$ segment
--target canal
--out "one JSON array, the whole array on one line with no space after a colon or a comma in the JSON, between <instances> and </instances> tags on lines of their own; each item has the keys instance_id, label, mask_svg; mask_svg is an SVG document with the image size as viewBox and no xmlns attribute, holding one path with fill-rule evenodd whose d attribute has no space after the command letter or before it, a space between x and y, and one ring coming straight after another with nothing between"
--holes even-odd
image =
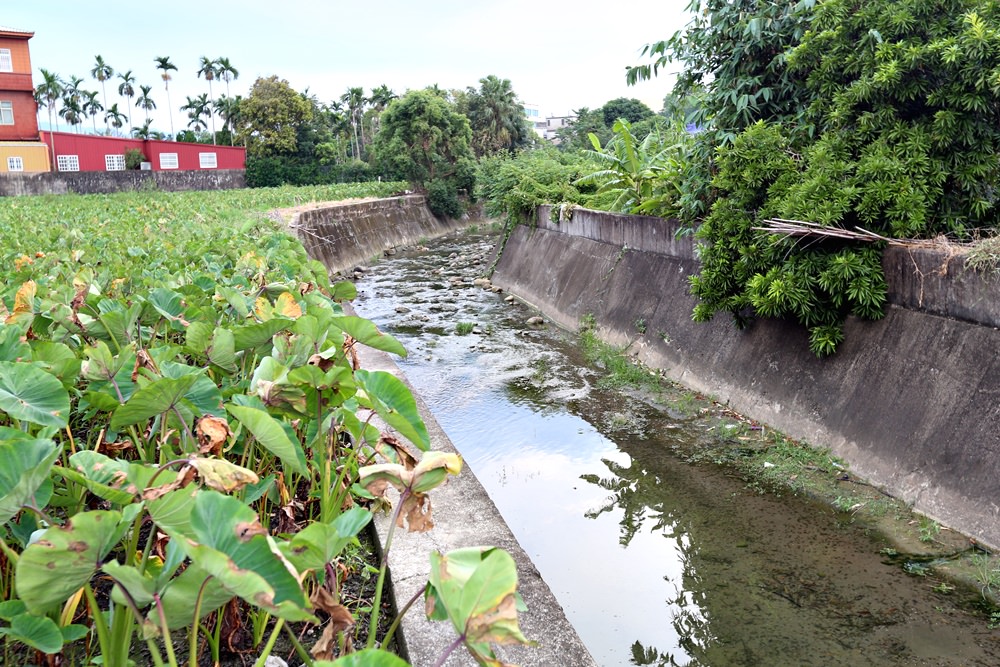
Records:
<instances>
[{"instance_id":1,"label":"canal","mask_svg":"<svg viewBox=\"0 0 1000 667\"><path fill-rule=\"evenodd\" d=\"M709 455L720 442L750 441L761 436L756 426L678 387L665 387L655 409L644 396L615 388L605 369L584 357L576 336L534 319L538 314L485 283L496 235L462 232L401 253L367 268L358 282L357 311L400 339L410 354L398 363L489 494L599 664L683 666L776 665L1000 665L1000 640L982 615L969 610L968 597L931 576L910 575L888 558L885 542L850 520L850 514L796 495L767 493Z\"/></svg>"}]
</instances>

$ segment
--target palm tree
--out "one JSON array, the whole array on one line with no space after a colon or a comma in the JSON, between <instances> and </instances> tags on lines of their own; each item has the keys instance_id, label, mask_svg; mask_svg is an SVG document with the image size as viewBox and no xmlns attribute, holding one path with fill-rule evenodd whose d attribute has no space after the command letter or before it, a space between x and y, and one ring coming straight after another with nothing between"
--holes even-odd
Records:
<instances>
[{"instance_id":1,"label":"palm tree","mask_svg":"<svg viewBox=\"0 0 1000 667\"><path fill-rule=\"evenodd\" d=\"M114 74L114 70L105 62L101 55L97 55L95 59L95 65L91 70L91 75L101 83L103 95L103 108L107 108L106 91L105 82L111 78Z\"/></svg>"},{"instance_id":2,"label":"palm tree","mask_svg":"<svg viewBox=\"0 0 1000 667\"><path fill-rule=\"evenodd\" d=\"M171 134L174 135L174 130L172 116L172 110L169 93L169 82L171 79L170 71L177 71L177 67L170 61L169 57L155 57L156 68L161 70L161 77L164 83L168 101L168 111L170 115L170 120Z\"/></svg>"},{"instance_id":3,"label":"palm tree","mask_svg":"<svg viewBox=\"0 0 1000 667\"><path fill-rule=\"evenodd\" d=\"M226 84L226 94L228 98L230 94L229 85L230 81L238 79L239 75L239 71L234 67L233 67L228 58L224 57L220 57L215 62L215 72Z\"/></svg>"},{"instance_id":4,"label":"palm tree","mask_svg":"<svg viewBox=\"0 0 1000 667\"><path fill-rule=\"evenodd\" d=\"M126 118L125 114L121 113L116 102L110 106L106 111L105 116L105 122L108 123L117 130L123 126Z\"/></svg>"},{"instance_id":5,"label":"palm tree","mask_svg":"<svg viewBox=\"0 0 1000 667\"><path fill-rule=\"evenodd\" d=\"M240 104L242 100L241 96L230 97L226 95L219 98L215 101L214 108L224 123L224 129L229 129L230 133L230 145L234 145L234 137L239 120L240 114Z\"/></svg>"},{"instance_id":6,"label":"palm tree","mask_svg":"<svg viewBox=\"0 0 1000 667\"><path fill-rule=\"evenodd\" d=\"M150 128L151 121L148 117L142 127L132 127L131 133L134 138L141 139L150 139L153 133Z\"/></svg>"},{"instance_id":7,"label":"palm tree","mask_svg":"<svg viewBox=\"0 0 1000 667\"><path fill-rule=\"evenodd\" d=\"M135 78L132 74L132 69L124 73L120 73L119 77L122 81L118 89L119 94L128 99L127 107L128 111L128 117L129 125L132 126L131 111L131 98L135 96L135 87L134 89Z\"/></svg>"},{"instance_id":8,"label":"palm tree","mask_svg":"<svg viewBox=\"0 0 1000 667\"><path fill-rule=\"evenodd\" d=\"M138 96L135 106L142 109L146 112L145 117L148 126L149 121L149 111L156 109L156 104L149 95L150 91L152 90L152 86L140 85L141 95Z\"/></svg>"},{"instance_id":9,"label":"palm tree","mask_svg":"<svg viewBox=\"0 0 1000 667\"><path fill-rule=\"evenodd\" d=\"M214 100L212 92L212 82L215 78L218 72L216 66L216 62L203 55L200 59L200 66L197 73L198 77L204 76L209 85L208 103L214 104ZM212 124L213 146L215 143L215 129L214 116L210 107L206 107L206 111L210 118Z\"/></svg>"},{"instance_id":10,"label":"palm tree","mask_svg":"<svg viewBox=\"0 0 1000 667\"><path fill-rule=\"evenodd\" d=\"M98 91L83 91L84 99L82 103L82 109L84 113L92 118L95 135L97 133L96 122L97 115L105 109L99 100L97 100Z\"/></svg>"},{"instance_id":11,"label":"palm tree","mask_svg":"<svg viewBox=\"0 0 1000 667\"><path fill-rule=\"evenodd\" d=\"M189 119L188 126L196 131L205 130L207 127L201 117L205 115L211 115L210 104L207 94L202 94L195 98L187 97L187 103L181 107L181 110L186 110Z\"/></svg>"},{"instance_id":12,"label":"palm tree","mask_svg":"<svg viewBox=\"0 0 1000 667\"><path fill-rule=\"evenodd\" d=\"M480 90L470 95L470 123L473 129L473 142L478 155L490 154L502 150L509 150L523 143L527 137L522 106L519 102L509 80L490 75L480 80Z\"/></svg>"},{"instance_id":13,"label":"palm tree","mask_svg":"<svg viewBox=\"0 0 1000 667\"><path fill-rule=\"evenodd\" d=\"M398 97L385 83L377 88L373 88L369 99L376 113L372 120L372 126L371 130L373 135L378 133L381 115L390 102Z\"/></svg>"},{"instance_id":14,"label":"palm tree","mask_svg":"<svg viewBox=\"0 0 1000 667\"><path fill-rule=\"evenodd\" d=\"M40 72L43 78L43 82L34 90L34 97L40 108L43 106L47 108L49 117L50 143L50 147L52 155L52 163L54 169L57 163L56 159L54 135L52 134L53 122L53 113L55 109L56 103L61 97L63 90L63 84L58 75L41 67Z\"/></svg>"},{"instance_id":15,"label":"palm tree","mask_svg":"<svg viewBox=\"0 0 1000 667\"><path fill-rule=\"evenodd\" d=\"M70 88L65 88L62 100L62 107L58 114L64 118L71 127L79 126L83 121L83 115L81 105L79 99L79 95L74 96ZM79 134L79 127L74 130Z\"/></svg>"},{"instance_id":16,"label":"palm tree","mask_svg":"<svg viewBox=\"0 0 1000 667\"><path fill-rule=\"evenodd\" d=\"M354 159L361 159L361 150L364 143L363 127L361 127L361 118L363 114L364 106L368 100L364 97L363 88L359 87L351 87L340 97L340 101L346 105L352 122L354 133L354 143L355 147L354 154ZM359 127L361 133L359 141Z\"/></svg>"}]
</instances>

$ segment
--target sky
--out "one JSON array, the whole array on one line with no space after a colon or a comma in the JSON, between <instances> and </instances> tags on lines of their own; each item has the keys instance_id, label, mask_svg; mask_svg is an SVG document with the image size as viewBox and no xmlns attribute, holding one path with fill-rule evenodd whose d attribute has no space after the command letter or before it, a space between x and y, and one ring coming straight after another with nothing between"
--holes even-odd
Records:
<instances>
[{"instance_id":1,"label":"sky","mask_svg":"<svg viewBox=\"0 0 1000 667\"><path fill-rule=\"evenodd\" d=\"M256 78L277 75L298 91L307 91L325 103L339 98L349 86L362 86L368 95L371 89L385 83L398 94L436 84L445 89L478 87L478 80L490 74L509 79L521 102L538 105L543 117L566 115L582 107L596 108L617 97L636 97L657 112L674 79L669 73L631 88L625 84L625 66L650 61L640 55L643 45L667 38L688 23L687 0L635 0L617 5L579 0L374 0L347 2L340 0L244 0L238 3L185 0L154 2L107 0L94 4L63 0L1 0L0 26L36 33L29 42L35 86L41 82L41 67L67 79L72 75L84 78L83 88L100 91L100 84L90 74L98 54L117 72L114 80L106 82L108 105L117 102L124 112L126 103L118 94L118 73L131 69L137 84L153 86L153 129L170 132L168 108L172 108L175 130L184 129L188 120L178 109L187 99L208 92L208 83L197 75L200 57L227 57L240 74L229 86L231 95L247 95ZM178 68L170 83L170 106L154 58L167 55ZM145 111L132 107L132 126L142 125ZM225 82L213 82L213 96L225 93Z\"/></svg>"}]
</instances>

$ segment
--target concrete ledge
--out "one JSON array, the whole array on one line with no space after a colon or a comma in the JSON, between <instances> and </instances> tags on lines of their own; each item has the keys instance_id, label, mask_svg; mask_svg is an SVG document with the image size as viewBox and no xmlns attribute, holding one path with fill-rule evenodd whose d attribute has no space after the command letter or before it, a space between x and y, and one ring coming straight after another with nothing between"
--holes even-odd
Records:
<instances>
[{"instance_id":1,"label":"concrete ledge","mask_svg":"<svg viewBox=\"0 0 1000 667\"><path fill-rule=\"evenodd\" d=\"M741 332L723 315L704 325L690 321L694 300L688 292L688 277L699 269L689 240L674 238L675 224L666 220L575 210L571 222L553 223L542 206L536 227L520 226L514 230L496 266L493 283L533 304L561 326L576 330L584 315L593 315L604 340L626 346L644 363L793 437L831 449L861 475L939 521L993 547L1000 546L1000 340L1000 283L963 270L959 259L926 251L891 248L884 257L892 304L885 319L875 322L851 318L846 325L846 339L837 355L821 361L809 351L806 329L788 321L762 320Z\"/></svg>"},{"instance_id":2,"label":"concrete ledge","mask_svg":"<svg viewBox=\"0 0 1000 667\"><path fill-rule=\"evenodd\" d=\"M447 220L436 218L427 207L425 198L419 194L399 197L325 204L295 212L288 224L304 245L309 255L320 261L332 272L342 272L371 260L397 247L415 244L422 239L438 237L469 224L467 220Z\"/></svg>"},{"instance_id":3,"label":"concrete ledge","mask_svg":"<svg viewBox=\"0 0 1000 667\"><path fill-rule=\"evenodd\" d=\"M410 533L397 529L389 555L390 574L397 607L404 605L414 594L424 589L430 569L429 554L434 550L444 553L462 547L490 545L505 549L516 561L519 580L518 589L529 610L519 615L520 627L525 636L540 643L538 647L512 646L496 647L498 659L525 667L551 667L555 666L596 667L596 663L567 619L563 610L472 471L466 465L459 476L451 478L447 484L430 492L435 527L427 533ZM401 643L404 655L415 667L425 667L433 664L457 636L449 622L427 621L421 599L403 618ZM433 449L449 452L457 451L420 397L416 396L417 403L430 435ZM391 372L406 383L406 379L389 355L364 348L361 352L363 368ZM477 665L464 648L460 648L443 664L447 667ZM389 519L382 514L376 521L376 529L384 546Z\"/></svg>"}]
</instances>

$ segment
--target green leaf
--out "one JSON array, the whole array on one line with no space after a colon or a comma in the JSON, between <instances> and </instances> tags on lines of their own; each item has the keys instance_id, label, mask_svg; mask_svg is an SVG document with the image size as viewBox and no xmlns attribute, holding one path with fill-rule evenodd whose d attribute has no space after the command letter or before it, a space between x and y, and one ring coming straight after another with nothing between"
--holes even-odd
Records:
<instances>
[{"instance_id":1,"label":"green leaf","mask_svg":"<svg viewBox=\"0 0 1000 667\"><path fill-rule=\"evenodd\" d=\"M113 579L128 592L129 596L139 608L144 608L153 602L156 586L156 582L153 577L140 571L137 567L123 565L115 561L110 561L102 565L101 570ZM111 593L116 602L125 603L125 598L117 588Z\"/></svg>"},{"instance_id":2,"label":"green leaf","mask_svg":"<svg viewBox=\"0 0 1000 667\"><path fill-rule=\"evenodd\" d=\"M372 407L383 420L423 451L427 451L430 446L430 440L425 426L418 412L415 399L407 386L397 378L388 372L359 370L354 373L360 387L365 391L372 403Z\"/></svg>"},{"instance_id":3,"label":"green leaf","mask_svg":"<svg viewBox=\"0 0 1000 667\"><path fill-rule=\"evenodd\" d=\"M58 379L36 366L30 364L4 361L0 361L0 408L14 419L44 426L63 428L67 425L70 411L69 394Z\"/></svg>"},{"instance_id":4,"label":"green leaf","mask_svg":"<svg viewBox=\"0 0 1000 667\"><path fill-rule=\"evenodd\" d=\"M380 649L364 649L364 650L341 657L334 661L318 660L313 662L314 667L409 667L407 662L390 652Z\"/></svg>"},{"instance_id":5,"label":"green leaf","mask_svg":"<svg viewBox=\"0 0 1000 667\"><path fill-rule=\"evenodd\" d=\"M42 616L35 616L25 613L14 617L9 627L0 627L0 634L27 645L46 654L55 654L61 652L63 645L63 636L58 626L52 619Z\"/></svg>"},{"instance_id":6,"label":"green leaf","mask_svg":"<svg viewBox=\"0 0 1000 667\"><path fill-rule=\"evenodd\" d=\"M262 446L281 460L282 464L287 468L303 476L308 475L305 456L300 444L291 440L279 422L265 411L250 407L241 406L231 403L225 406L227 411L249 430Z\"/></svg>"},{"instance_id":7,"label":"green leaf","mask_svg":"<svg viewBox=\"0 0 1000 667\"><path fill-rule=\"evenodd\" d=\"M13 362L20 361L30 361L32 357L32 350L28 343L24 341L24 327L16 324L7 324L0 327L0 360Z\"/></svg>"},{"instance_id":8,"label":"green leaf","mask_svg":"<svg viewBox=\"0 0 1000 667\"><path fill-rule=\"evenodd\" d=\"M65 387L70 388L76 383L81 371L81 361L71 349L63 343L36 340L31 342L33 363L58 378Z\"/></svg>"},{"instance_id":9,"label":"green leaf","mask_svg":"<svg viewBox=\"0 0 1000 667\"><path fill-rule=\"evenodd\" d=\"M212 338L208 353L209 360L217 366L230 373L235 372L237 368L235 351L235 337L232 331L221 327L216 329Z\"/></svg>"},{"instance_id":10,"label":"green leaf","mask_svg":"<svg viewBox=\"0 0 1000 667\"><path fill-rule=\"evenodd\" d=\"M349 281L341 281L334 284L331 291L331 298L335 301L339 302L346 301L352 301L357 298L357 289L354 283Z\"/></svg>"},{"instance_id":11,"label":"green leaf","mask_svg":"<svg viewBox=\"0 0 1000 667\"><path fill-rule=\"evenodd\" d=\"M283 551L299 572L310 570L321 570L338 556L341 552L372 519L371 512L363 508L355 507L342 514L330 524L314 522L293 536Z\"/></svg>"},{"instance_id":12,"label":"green leaf","mask_svg":"<svg viewBox=\"0 0 1000 667\"><path fill-rule=\"evenodd\" d=\"M224 588L250 603L286 620L315 622L314 617L307 611L308 602L295 574L261 525L255 512L235 498L208 490L196 492L188 523L173 524L169 521L157 520L158 525L175 539L193 563L218 580Z\"/></svg>"},{"instance_id":13,"label":"green leaf","mask_svg":"<svg viewBox=\"0 0 1000 667\"><path fill-rule=\"evenodd\" d=\"M31 501L39 487L48 479L51 468L61 452L61 448L51 440L38 440L25 438L0 441L0 525L5 524L19 512L23 506Z\"/></svg>"},{"instance_id":14,"label":"green leaf","mask_svg":"<svg viewBox=\"0 0 1000 667\"><path fill-rule=\"evenodd\" d=\"M33 543L25 549L18 560L15 572L15 583L18 596L32 613L43 614L55 609L89 581L121 535L118 525L122 515L115 511L87 511L75 515L63 526L51 526Z\"/></svg>"},{"instance_id":15,"label":"green leaf","mask_svg":"<svg viewBox=\"0 0 1000 667\"><path fill-rule=\"evenodd\" d=\"M90 450L82 450L70 456L69 461L71 468L60 468L58 473L86 487L89 491L113 504L123 505L133 502L141 489L138 485L128 479L131 466L135 465L124 459L114 459ZM171 481L171 477L164 477L163 482Z\"/></svg>"},{"instance_id":16,"label":"green leaf","mask_svg":"<svg viewBox=\"0 0 1000 667\"><path fill-rule=\"evenodd\" d=\"M151 291L147 299L148 303L162 316L171 321L177 319L183 311L181 295L168 289L160 287Z\"/></svg>"},{"instance_id":17,"label":"green leaf","mask_svg":"<svg viewBox=\"0 0 1000 667\"><path fill-rule=\"evenodd\" d=\"M236 328L233 330L235 351L255 349L269 343L276 333L291 328L294 324L295 320L280 318L274 318L261 323Z\"/></svg>"},{"instance_id":18,"label":"green leaf","mask_svg":"<svg viewBox=\"0 0 1000 667\"><path fill-rule=\"evenodd\" d=\"M111 422L111 428L117 431L127 426L144 422L152 417L163 413L174 407L192 387L201 375L186 375L178 378L161 378L140 389L124 404L114 411Z\"/></svg>"},{"instance_id":19,"label":"green leaf","mask_svg":"<svg viewBox=\"0 0 1000 667\"><path fill-rule=\"evenodd\" d=\"M343 331L368 347L396 354L406 358L407 352L400 342L393 337L378 330L375 324L366 319L354 316L330 317L330 325Z\"/></svg>"},{"instance_id":20,"label":"green leaf","mask_svg":"<svg viewBox=\"0 0 1000 667\"><path fill-rule=\"evenodd\" d=\"M162 608L168 627L172 630L190 626L193 621L193 611L197 602L201 603L199 619L221 607L235 597L234 593L224 588L221 582L196 564L191 564L178 576L170 580L161 597ZM155 609L150 611L147 618L155 624L159 624L158 614Z\"/></svg>"}]
</instances>

